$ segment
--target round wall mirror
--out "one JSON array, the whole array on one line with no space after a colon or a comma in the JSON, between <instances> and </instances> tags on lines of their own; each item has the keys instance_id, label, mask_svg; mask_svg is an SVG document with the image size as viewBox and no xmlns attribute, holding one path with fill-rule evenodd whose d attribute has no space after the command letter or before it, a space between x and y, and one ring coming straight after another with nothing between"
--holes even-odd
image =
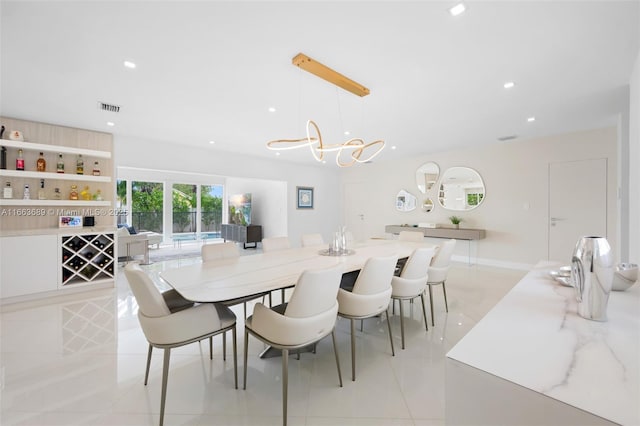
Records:
<instances>
[{"instance_id":1,"label":"round wall mirror","mask_svg":"<svg viewBox=\"0 0 640 426\"><path fill-rule=\"evenodd\" d=\"M478 172L470 168L464 167L451 167L444 172L441 180L438 195L438 201L441 206L447 210L460 211L464 211L471 210L479 206L483 202L485 195L485 187L482 179Z\"/></svg>"},{"instance_id":2,"label":"round wall mirror","mask_svg":"<svg viewBox=\"0 0 640 426\"><path fill-rule=\"evenodd\" d=\"M434 204L431 198L428 198L424 200L422 206L422 210L427 213L432 211L434 207Z\"/></svg>"},{"instance_id":3,"label":"round wall mirror","mask_svg":"<svg viewBox=\"0 0 640 426\"><path fill-rule=\"evenodd\" d=\"M433 187L437 181L439 176L439 167L436 163L432 162L428 162L420 166L416 171L416 183L421 193L425 193Z\"/></svg>"},{"instance_id":4,"label":"round wall mirror","mask_svg":"<svg viewBox=\"0 0 640 426\"><path fill-rule=\"evenodd\" d=\"M400 190L396 197L396 209L399 211L406 212L414 210L416 208L417 200L415 196L408 192L404 190Z\"/></svg>"}]
</instances>

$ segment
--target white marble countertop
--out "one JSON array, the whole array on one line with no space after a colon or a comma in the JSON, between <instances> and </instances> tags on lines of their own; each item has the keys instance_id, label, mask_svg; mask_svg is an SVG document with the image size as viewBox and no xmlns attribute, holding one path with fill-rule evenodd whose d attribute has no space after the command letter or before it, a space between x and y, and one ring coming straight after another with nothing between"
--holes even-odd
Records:
<instances>
[{"instance_id":1,"label":"white marble countertop","mask_svg":"<svg viewBox=\"0 0 640 426\"><path fill-rule=\"evenodd\" d=\"M561 266L556 263L540 262L448 353L448 357L616 423L635 426L640 424L640 284L624 292L611 292L607 310L608 322L593 322L578 316L574 288L562 286L550 278L548 271Z\"/></svg>"}]
</instances>

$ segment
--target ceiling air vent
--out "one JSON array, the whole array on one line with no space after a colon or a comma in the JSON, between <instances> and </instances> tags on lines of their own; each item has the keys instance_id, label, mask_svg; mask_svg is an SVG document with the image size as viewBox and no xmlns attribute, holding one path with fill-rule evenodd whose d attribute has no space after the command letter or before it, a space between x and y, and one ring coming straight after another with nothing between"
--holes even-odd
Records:
<instances>
[{"instance_id":1,"label":"ceiling air vent","mask_svg":"<svg viewBox=\"0 0 640 426\"><path fill-rule=\"evenodd\" d=\"M498 140L501 141L507 141L512 140L517 138L517 135L510 135L506 136L498 137Z\"/></svg>"},{"instance_id":2,"label":"ceiling air vent","mask_svg":"<svg viewBox=\"0 0 640 426\"><path fill-rule=\"evenodd\" d=\"M119 112L121 107L117 105L102 102L98 102L98 109L104 111L117 113Z\"/></svg>"}]
</instances>

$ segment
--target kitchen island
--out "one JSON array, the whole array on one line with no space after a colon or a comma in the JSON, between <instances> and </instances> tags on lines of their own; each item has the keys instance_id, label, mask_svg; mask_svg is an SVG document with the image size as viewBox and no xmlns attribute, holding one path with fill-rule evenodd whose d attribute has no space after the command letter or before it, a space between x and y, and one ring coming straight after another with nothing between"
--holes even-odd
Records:
<instances>
[{"instance_id":1,"label":"kitchen island","mask_svg":"<svg viewBox=\"0 0 640 426\"><path fill-rule=\"evenodd\" d=\"M572 425L640 425L640 284L624 292L611 292L607 310L608 322L590 321L578 316L575 289L561 285L550 277L549 271L562 265L540 261L446 356L446 423L453 425L465 424Z\"/></svg>"}]
</instances>

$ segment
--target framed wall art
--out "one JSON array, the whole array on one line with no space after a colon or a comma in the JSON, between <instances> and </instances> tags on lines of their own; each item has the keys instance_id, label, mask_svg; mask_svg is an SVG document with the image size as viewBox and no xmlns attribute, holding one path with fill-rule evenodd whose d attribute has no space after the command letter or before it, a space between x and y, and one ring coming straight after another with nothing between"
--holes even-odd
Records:
<instances>
[{"instance_id":1,"label":"framed wall art","mask_svg":"<svg viewBox=\"0 0 640 426\"><path fill-rule=\"evenodd\" d=\"M313 209L314 205L314 187L297 187L297 209Z\"/></svg>"}]
</instances>

